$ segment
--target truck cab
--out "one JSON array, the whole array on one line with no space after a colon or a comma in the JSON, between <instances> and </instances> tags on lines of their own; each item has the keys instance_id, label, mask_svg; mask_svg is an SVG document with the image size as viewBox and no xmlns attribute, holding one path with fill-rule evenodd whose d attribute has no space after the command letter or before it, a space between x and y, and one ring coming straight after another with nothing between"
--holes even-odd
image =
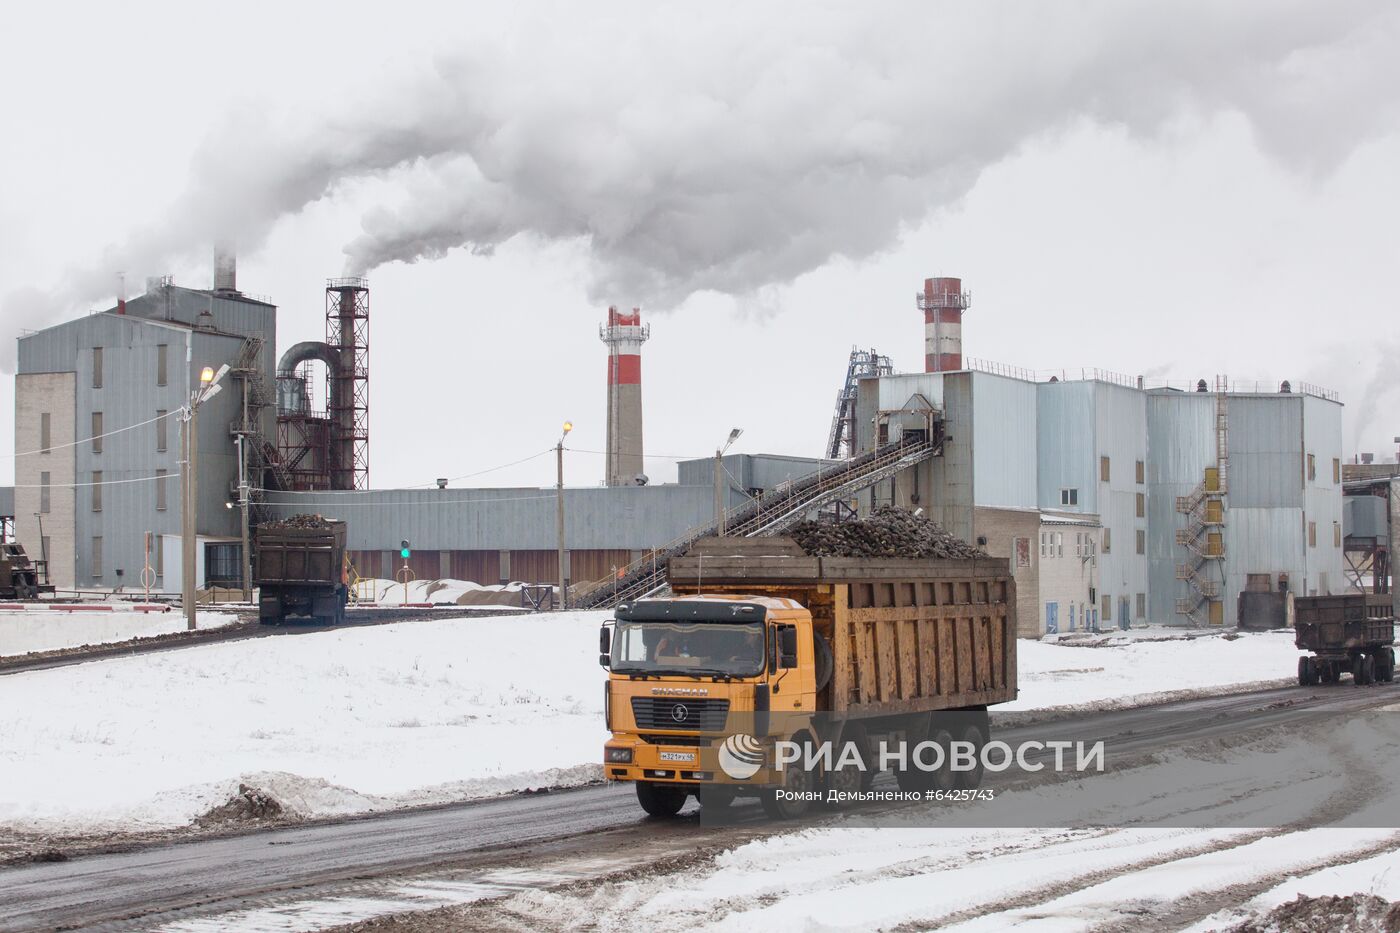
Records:
<instances>
[{"instance_id":1,"label":"truck cab","mask_svg":"<svg viewBox=\"0 0 1400 933\"><path fill-rule=\"evenodd\" d=\"M606 699L607 725L612 734L604 749L605 773L608 780L635 782L641 807L654 816L673 816L692 794L708 805L725 805L742 790L763 786L770 778L763 743L772 733L792 734L793 722L810 718L817 710L818 676L812 615L794 599L766 596L706 595L644 600L622 604L601 635L601 663L610 670Z\"/></svg>"}]
</instances>

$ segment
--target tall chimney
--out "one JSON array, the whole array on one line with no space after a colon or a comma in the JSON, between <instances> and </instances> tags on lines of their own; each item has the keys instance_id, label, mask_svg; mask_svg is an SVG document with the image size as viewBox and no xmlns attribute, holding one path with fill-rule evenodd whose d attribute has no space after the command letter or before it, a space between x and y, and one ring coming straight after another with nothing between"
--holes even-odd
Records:
<instances>
[{"instance_id":1,"label":"tall chimney","mask_svg":"<svg viewBox=\"0 0 1400 933\"><path fill-rule=\"evenodd\" d=\"M962 314L970 305L970 292L963 292L960 278L925 278L923 292L916 296L917 305L925 314L925 352L926 372L945 372L963 370L962 341Z\"/></svg>"},{"instance_id":2,"label":"tall chimney","mask_svg":"<svg viewBox=\"0 0 1400 933\"><path fill-rule=\"evenodd\" d=\"M649 327L640 322L640 309L634 308L631 314L620 313L616 307L609 307L607 324L600 328L599 335L609 350L607 397L606 483L610 486L634 484L644 472L640 347L649 337Z\"/></svg>"},{"instance_id":3,"label":"tall chimney","mask_svg":"<svg viewBox=\"0 0 1400 933\"><path fill-rule=\"evenodd\" d=\"M122 315L126 314L126 292L125 273L118 273L118 278L119 282L117 300L117 313Z\"/></svg>"},{"instance_id":4,"label":"tall chimney","mask_svg":"<svg viewBox=\"0 0 1400 933\"><path fill-rule=\"evenodd\" d=\"M236 254L231 243L221 243L215 246L214 259L214 275L213 288L215 292L237 294L236 273Z\"/></svg>"}]
</instances>

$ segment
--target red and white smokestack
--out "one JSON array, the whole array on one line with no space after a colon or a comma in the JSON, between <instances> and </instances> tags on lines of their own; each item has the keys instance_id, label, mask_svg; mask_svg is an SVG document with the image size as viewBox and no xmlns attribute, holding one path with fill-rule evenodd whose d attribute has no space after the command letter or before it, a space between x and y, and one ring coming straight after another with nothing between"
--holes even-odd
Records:
<instances>
[{"instance_id":1,"label":"red and white smokestack","mask_svg":"<svg viewBox=\"0 0 1400 933\"><path fill-rule=\"evenodd\" d=\"M918 306L925 314L925 350L926 372L945 372L963 370L962 341L962 314L970 305L970 292L963 292L960 278L927 278L924 283L924 291L916 296Z\"/></svg>"},{"instance_id":2,"label":"red and white smokestack","mask_svg":"<svg viewBox=\"0 0 1400 933\"><path fill-rule=\"evenodd\" d=\"M641 323L640 309L634 308L631 314L622 313L615 307L609 307L607 325L600 327L599 337L608 347L606 482L610 486L635 484L644 471L641 390L641 346L649 337L649 327Z\"/></svg>"},{"instance_id":3,"label":"red and white smokestack","mask_svg":"<svg viewBox=\"0 0 1400 933\"><path fill-rule=\"evenodd\" d=\"M118 273L117 313L122 315L126 314L126 294L125 273Z\"/></svg>"}]
</instances>

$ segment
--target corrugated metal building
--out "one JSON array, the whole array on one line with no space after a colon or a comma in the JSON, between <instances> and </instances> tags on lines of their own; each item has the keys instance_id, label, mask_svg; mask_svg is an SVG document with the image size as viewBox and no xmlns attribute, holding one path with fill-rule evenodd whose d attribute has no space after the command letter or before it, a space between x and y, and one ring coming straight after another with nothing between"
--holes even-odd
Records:
<instances>
[{"instance_id":1,"label":"corrugated metal building","mask_svg":"<svg viewBox=\"0 0 1400 933\"><path fill-rule=\"evenodd\" d=\"M159 282L150 292L117 308L66 322L19 338L15 398L16 535L29 553L49 559L51 578L61 587L138 586L146 558L146 537L180 533L179 414L204 366L233 365L251 341L262 347L256 362L271 386L276 310L271 304L241 295L192 290ZM199 536L221 540L238 535L237 515L224 507L237 480L237 456L230 428L240 409L239 393L226 390L201 407L199 422ZM163 556L157 546L150 560L159 575L163 570Z\"/></svg>"},{"instance_id":2,"label":"corrugated metal building","mask_svg":"<svg viewBox=\"0 0 1400 933\"><path fill-rule=\"evenodd\" d=\"M899 375L861 380L857 406L856 449L868 451L899 430L902 414L927 402L942 412L947 432L944 455L920 471L898 476L872 491L867 504L887 502L925 510L951 532L1013 560L1024 609L1019 630L1027 635L1072 628L1142 623L1235 623L1237 594L1248 584L1285 583L1298 593L1340 592L1344 586L1341 542L1341 404L1321 394L1226 392L1222 409L1217 393L1145 389L1120 376L1039 382L1028 374L961 371ZM1093 575L1040 572L1037 561L1061 558L1065 532L1052 513L1082 515L1095 530L1092 541L1073 540L1078 559L1095 567ZM1218 464L1216 423L1223 409L1227 429L1226 490L1206 496L1207 471ZM1223 516L1204 516L1210 498L1219 498ZM1038 539L1027 558L1026 539Z\"/></svg>"}]
</instances>

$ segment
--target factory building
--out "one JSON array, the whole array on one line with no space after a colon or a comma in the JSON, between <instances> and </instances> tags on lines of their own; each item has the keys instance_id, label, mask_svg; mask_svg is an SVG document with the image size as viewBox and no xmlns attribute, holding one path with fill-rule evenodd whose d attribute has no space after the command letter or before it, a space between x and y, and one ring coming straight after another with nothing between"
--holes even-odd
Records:
<instances>
[{"instance_id":1,"label":"factory building","mask_svg":"<svg viewBox=\"0 0 1400 933\"><path fill-rule=\"evenodd\" d=\"M236 292L229 272L219 288L203 290L178 287L166 279L149 281L146 294L112 308L19 337L16 383L14 533L32 557L47 561L50 579L61 588L139 588L149 560L157 590L169 586L172 572L178 580L179 557L165 552L160 543L180 534L182 490L180 486L181 413L205 366L230 368L229 386L201 407L196 442L200 466L197 486L201 569L235 571L239 555L239 517L224 507L239 479L236 431L244 426L262 434L272 430L272 411L252 406L246 416L239 385L271 384L276 308L268 302Z\"/></svg>"},{"instance_id":2,"label":"factory building","mask_svg":"<svg viewBox=\"0 0 1400 933\"><path fill-rule=\"evenodd\" d=\"M1247 588L1284 588L1301 595L1344 592L1341 484L1341 406L1334 395L1309 385L1247 386L1220 381L1179 387L1148 387L1141 381L1101 371L1040 379L1028 371L966 360L966 369L949 371L954 347L939 333L925 372L859 379L854 424L856 451L871 451L935 416L944 424L943 454L871 489L864 505L890 504L923 509L952 533L1010 559L1018 584L1018 629L1024 636L1133 624L1236 625L1238 594ZM971 304L957 279L927 280L917 304L924 311L962 310Z\"/></svg>"}]
</instances>

